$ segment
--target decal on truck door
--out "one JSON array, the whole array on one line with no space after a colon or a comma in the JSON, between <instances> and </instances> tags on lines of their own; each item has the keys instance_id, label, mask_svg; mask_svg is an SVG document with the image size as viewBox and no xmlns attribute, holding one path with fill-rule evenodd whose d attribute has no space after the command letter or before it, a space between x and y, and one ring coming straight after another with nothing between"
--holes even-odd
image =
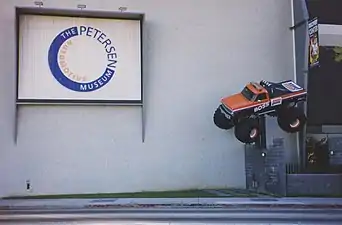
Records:
<instances>
[{"instance_id":1,"label":"decal on truck door","mask_svg":"<svg viewBox=\"0 0 342 225\"><path fill-rule=\"evenodd\" d=\"M287 82L283 83L282 82L282 86L286 88L288 90L292 92L295 92L303 90L302 88L292 81Z\"/></svg>"},{"instance_id":2,"label":"decal on truck door","mask_svg":"<svg viewBox=\"0 0 342 225\"><path fill-rule=\"evenodd\" d=\"M282 104L282 98L281 97L277 98L271 99L271 106L276 106Z\"/></svg>"},{"instance_id":3,"label":"decal on truck door","mask_svg":"<svg viewBox=\"0 0 342 225\"><path fill-rule=\"evenodd\" d=\"M254 112L257 112L264 109L269 106L270 103L268 102L264 102L266 103L263 103L260 105L254 108Z\"/></svg>"}]
</instances>

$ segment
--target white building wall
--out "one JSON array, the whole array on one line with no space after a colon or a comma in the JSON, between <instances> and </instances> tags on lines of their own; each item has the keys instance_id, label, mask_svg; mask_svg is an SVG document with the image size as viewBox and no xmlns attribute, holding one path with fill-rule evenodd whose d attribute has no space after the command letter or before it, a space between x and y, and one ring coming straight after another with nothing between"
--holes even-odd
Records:
<instances>
[{"instance_id":1,"label":"white building wall","mask_svg":"<svg viewBox=\"0 0 342 225\"><path fill-rule=\"evenodd\" d=\"M146 133L145 144L141 140L141 110L137 107L87 106L20 106L18 118L18 141L14 143L15 123L15 28L15 6L33 6L33 0L2 0L0 10L0 46L1 52L0 69L0 196L27 194L26 189L26 180L31 180L32 194L85 193L92 192L119 192L220 187L245 187L244 162L244 146L236 140L232 131L226 132L215 127L212 121L212 115L221 97L240 91L245 83L254 80L267 79L276 81L293 78L292 35L289 29L291 25L291 13L290 0L177 0L171 1L149 0L94 0L73 1L67 0L54 0L44 1L44 7L74 9L78 3L86 4L88 10L117 10L122 6L128 7L128 11L145 13L146 19L144 34L144 59L146 119ZM273 126L272 134L276 136L284 135L277 126ZM287 146L296 145L286 134Z\"/></svg>"}]
</instances>

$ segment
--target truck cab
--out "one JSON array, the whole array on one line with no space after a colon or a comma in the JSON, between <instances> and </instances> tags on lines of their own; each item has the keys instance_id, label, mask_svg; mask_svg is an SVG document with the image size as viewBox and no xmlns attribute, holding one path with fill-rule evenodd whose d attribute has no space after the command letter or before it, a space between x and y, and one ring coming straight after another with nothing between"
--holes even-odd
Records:
<instances>
[{"instance_id":1,"label":"truck cab","mask_svg":"<svg viewBox=\"0 0 342 225\"><path fill-rule=\"evenodd\" d=\"M247 108L252 108L250 107L256 106L260 104L265 103L270 101L269 96L267 90L258 83L254 82L250 82L243 88L241 92L221 99L221 103L223 104L228 108L233 111L237 111L244 110Z\"/></svg>"},{"instance_id":2,"label":"truck cab","mask_svg":"<svg viewBox=\"0 0 342 225\"><path fill-rule=\"evenodd\" d=\"M267 90L258 83L254 82L251 82L245 86L241 93L242 94L246 97L249 97L249 100L253 102L262 102L269 101L269 96Z\"/></svg>"}]
</instances>

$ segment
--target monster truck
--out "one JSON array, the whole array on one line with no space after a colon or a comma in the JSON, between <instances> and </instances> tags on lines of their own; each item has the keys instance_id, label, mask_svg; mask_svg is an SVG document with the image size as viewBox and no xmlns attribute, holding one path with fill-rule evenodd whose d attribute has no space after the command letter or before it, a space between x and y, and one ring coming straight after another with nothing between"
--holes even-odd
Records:
<instances>
[{"instance_id":1,"label":"monster truck","mask_svg":"<svg viewBox=\"0 0 342 225\"><path fill-rule=\"evenodd\" d=\"M217 127L227 130L235 127L235 136L240 142L247 143L255 143L258 139L260 134L259 117L266 115L277 117L278 126L287 133L294 133L300 131L306 123L306 115L297 107L297 103L305 101L307 96L306 91L296 83L290 80L276 83L263 80L258 83L256 82L250 82L243 88L241 92L221 99L221 103L214 113L214 122Z\"/></svg>"}]
</instances>

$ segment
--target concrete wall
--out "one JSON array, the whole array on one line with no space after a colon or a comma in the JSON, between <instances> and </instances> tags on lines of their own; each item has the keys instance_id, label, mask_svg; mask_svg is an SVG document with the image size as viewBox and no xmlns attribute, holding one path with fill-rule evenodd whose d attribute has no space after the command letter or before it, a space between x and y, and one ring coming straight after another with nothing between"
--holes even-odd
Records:
<instances>
[{"instance_id":1,"label":"concrete wall","mask_svg":"<svg viewBox=\"0 0 342 225\"><path fill-rule=\"evenodd\" d=\"M342 192L342 174L287 174L287 195L290 196L341 196Z\"/></svg>"},{"instance_id":2,"label":"concrete wall","mask_svg":"<svg viewBox=\"0 0 342 225\"><path fill-rule=\"evenodd\" d=\"M0 10L0 46L1 52L0 69L0 196L29 194L26 190L26 180L30 180L32 187L31 194L81 193L92 192L114 192L219 187L245 187L244 162L244 147L234 137L233 132L224 132L215 127L212 121L212 115L221 97L240 91L244 84L251 80L267 79L276 81L284 79L293 79L292 32L288 29L291 25L291 9L289 0L214 0L177 0L171 1L149 0L104 0L100 1L86 0L80 1L54 0L44 1L44 7L55 8L75 8L78 3L87 4L87 10L116 10L122 6L128 7L128 11L146 13L144 44L145 92L146 108L146 139L144 144L141 140L141 110L136 107L38 106L28 106L20 107L18 117L18 143L14 144L15 122L15 45L14 38L15 6L33 6L33 0L2 0ZM284 137L290 146L292 140L275 126L272 133Z\"/></svg>"},{"instance_id":3,"label":"concrete wall","mask_svg":"<svg viewBox=\"0 0 342 225\"><path fill-rule=\"evenodd\" d=\"M246 187L247 189L265 193L273 193L279 195L286 195L286 162L285 157L288 149L284 149L283 140L278 140L279 143L275 143L267 149L259 149L252 146L246 146L245 150L246 178Z\"/></svg>"},{"instance_id":4,"label":"concrete wall","mask_svg":"<svg viewBox=\"0 0 342 225\"><path fill-rule=\"evenodd\" d=\"M252 146L247 146L245 150L246 166L246 183L247 189L260 192L264 192L276 194L282 196L341 196L342 192L342 174L334 172L335 173L322 173L318 174L302 171L298 164L286 164L284 155L288 151L281 144L265 149L259 149ZM341 140L337 138L328 139L332 141L331 145L337 150ZM335 164L331 163L336 166L336 162L340 152L336 152Z\"/></svg>"},{"instance_id":5,"label":"concrete wall","mask_svg":"<svg viewBox=\"0 0 342 225\"><path fill-rule=\"evenodd\" d=\"M342 138L341 136L339 137L329 137L328 141L329 145L330 155L330 164L336 166L342 166Z\"/></svg>"}]
</instances>

